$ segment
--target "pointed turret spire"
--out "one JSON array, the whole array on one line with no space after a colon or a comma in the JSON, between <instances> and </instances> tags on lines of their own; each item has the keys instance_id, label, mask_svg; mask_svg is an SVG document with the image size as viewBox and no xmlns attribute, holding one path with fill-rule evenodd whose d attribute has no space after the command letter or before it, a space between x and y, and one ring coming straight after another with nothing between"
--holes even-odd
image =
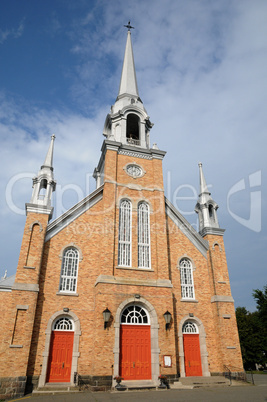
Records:
<instances>
[{"instance_id":1,"label":"pointed turret spire","mask_svg":"<svg viewBox=\"0 0 267 402\"><path fill-rule=\"evenodd\" d=\"M208 190L202 167L202 163L201 162L198 164L199 168L200 186L200 190L199 195L200 199L199 201L203 204L212 198L210 196L211 194Z\"/></svg>"},{"instance_id":2,"label":"pointed turret spire","mask_svg":"<svg viewBox=\"0 0 267 402\"><path fill-rule=\"evenodd\" d=\"M51 141L44 163L39 171L37 176L33 178L33 191L30 203L26 205L26 212L48 213L52 218L52 213L53 209L51 206L51 202L52 192L55 191L56 186L56 182L54 181L53 168L53 155L55 135L53 134L51 137Z\"/></svg>"},{"instance_id":3,"label":"pointed turret spire","mask_svg":"<svg viewBox=\"0 0 267 402\"><path fill-rule=\"evenodd\" d=\"M131 32L128 28L127 37L123 65L122 71L119 91L118 98L124 96L133 96L138 98L139 96L137 84L136 73L135 69L134 58L131 39Z\"/></svg>"},{"instance_id":4,"label":"pointed turret spire","mask_svg":"<svg viewBox=\"0 0 267 402\"><path fill-rule=\"evenodd\" d=\"M50 170L53 170L53 160L54 142L55 138L56 138L54 134L51 136L51 140L49 148L43 165L42 165L41 169L47 167L45 168L50 168Z\"/></svg>"},{"instance_id":5,"label":"pointed turret spire","mask_svg":"<svg viewBox=\"0 0 267 402\"><path fill-rule=\"evenodd\" d=\"M214 200L212 199L211 194L208 190L208 186L207 186L202 167L202 162L197 165L199 166L200 186L200 191L198 201L195 208L195 212L198 213L199 219L199 232L203 235L207 233L212 233L212 231L216 231L219 227L217 216L217 212L218 206Z\"/></svg>"}]
</instances>

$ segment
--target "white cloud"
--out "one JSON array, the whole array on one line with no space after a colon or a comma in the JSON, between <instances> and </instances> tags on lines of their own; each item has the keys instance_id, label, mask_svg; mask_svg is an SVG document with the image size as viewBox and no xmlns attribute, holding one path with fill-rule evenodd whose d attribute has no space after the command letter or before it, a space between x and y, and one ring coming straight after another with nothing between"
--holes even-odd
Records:
<instances>
[{"instance_id":1,"label":"white cloud","mask_svg":"<svg viewBox=\"0 0 267 402\"><path fill-rule=\"evenodd\" d=\"M118 89L126 36L123 26L131 18L131 23L135 26L132 35L138 82L140 95L154 124L151 134L151 142L157 142L159 147L167 151L164 163L165 180L170 171L170 194L171 202L176 188L184 184L192 185L198 192L198 162L202 160L207 182L212 185L212 195L220 206L218 214L221 226L228 228L225 237L232 288L237 304L252 308L251 287L256 288L262 285L262 267L267 256L265 251L266 227L258 234L243 227L231 217L226 207L228 192L235 183L244 178L247 186L244 192L236 195L231 206L242 217L249 218L250 203L249 175L261 169L263 182L266 174L266 129L267 125L266 106L267 27L265 23L267 15L267 3L263 1L193 1L188 2L168 0L139 1L119 0L115 2L97 2L96 7L84 13L82 18L73 20L68 33L69 48L76 59L76 68L72 71L73 79L69 89L73 100L81 112L72 112L66 104L66 110L44 110L24 102L12 101L2 94L0 111L1 161L5 168L0 171L2 195L11 176L26 171L36 174L45 156L52 132L56 135L54 164L56 181L63 187L70 183L77 184L85 191L86 172L92 172L100 155L101 135L105 117L109 110L108 103L114 102ZM10 222L10 231L7 223L3 225L2 238L9 238L2 256L14 271L16 258L9 259L11 242L18 251L24 217L13 216L2 198L2 220ZM17 184L15 201L22 208L31 196L31 179L26 179ZM72 192L64 201L66 207L75 202L76 195ZM267 198L266 189L262 184L262 203ZM262 223L267 219L265 204L262 213ZM195 204L193 200L188 203L188 211L193 210ZM196 223L196 215L187 216L192 223ZM240 275L244 281L239 289Z\"/></svg>"},{"instance_id":2,"label":"white cloud","mask_svg":"<svg viewBox=\"0 0 267 402\"><path fill-rule=\"evenodd\" d=\"M0 29L0 44L2 44L9 38L7 37L15 38L15 39L20 37L21 36L22 36L24 29L24 20L22 20L19 24L17 28L8 29L4 30Z\"/></svg>"}]
</instances>

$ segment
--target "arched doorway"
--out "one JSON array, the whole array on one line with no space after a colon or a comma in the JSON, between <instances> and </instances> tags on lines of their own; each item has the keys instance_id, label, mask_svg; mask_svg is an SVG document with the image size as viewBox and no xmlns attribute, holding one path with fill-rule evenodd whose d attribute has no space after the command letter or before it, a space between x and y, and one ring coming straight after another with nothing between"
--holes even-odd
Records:
<instances>
[{"instance_id":1,"label":"arched doorway","mask_svg":"<svg viewBox=\"0 0 267 402\"><path fill-rule=\"evenodd\" d=\"M114 366L113 377L120 375L120 352L121 344L120 340L121 336L121 331L120 333L121 325L122 313L125 309L127 307L131 305L137 305L143 307L148 314L150 322L150 333L151 351L150 349L151 357L151 380L156 384L158 384L159 368L159 356L160 350L158 344L158 335L159 327L157 315L156 311L152 304L143 297L138 295L138 303L135 297L130 297L122 302L119 306L116 313L115 318L114 326L115 330L114 355ZM112 384L115 386L115 379Z\"/></svg>"},{"instance_id":2,"label":"arched doorway","mask_svg":"<svg viewBox=\"0 0 267 402\"><path fill-rule=\"evenodd\" d=\"M192 322L188 321L183 325L183 334L184 356L185 372L186 376L202 376L201 356L200 352L200 348L198 328L196 324Z\"/></svg>"},{"instance_id":3,"label":"arched doorway","mask_svg":"<svg viewBox=\"0 0 267 402\"><path fill-rule=\"evenodd\" d=\"M48 362L47 377L47 382L70 382L71 373L72 357L73 350L74 332L74 324L72 320L68 317L60 317L54 322L53 326L53 330L51 336L49 356Z\"/></svg>"},{"instance_id":4,"label":"arched doorway","mask_svg":"<svg viewBox=\"0 0 267 402\"><path fill-rule=\"evenodd\" d=\"M149 315L145 308L139 305L133 304L125 308L121 314L120 337L120 364L119 371L124 380L144 380L151 379L151 345L150 322Z\"/></svg>"},{"instance_id":5,"label":"arched doorway","mask_svg":"<svg viewBox=\"0 0 267 402\"><path fill-rule=\"evenodd\" d=\"M186 373L185 364L185 354L186 352L184 346L188 346L184 344L184 335L194 334L198 335L198 343L200 352L201 364L201 368L202 374L200 375L206 376L210 376L208 361L208 355L206 343L206 335L205 331L204 326L200 319L194 316L193 319L191 316L187 315L180 321L178 329L179 349L180 372L180 376L184 377L189 375ZM190 324L193 324L197 331L196 333L192 332L190 334L190 328L194 330ZM185 333L182 332L185 330ZM190 364L191 367L191 361Z\"/></svg>"},{"instance_id":6,"label":"arched doorway","mask_svg":"<svg viewBox=\"0 0 267 402\"><path fill-rule=\"evenodd\" d=\"M79 339L81 335L80 322L76 314L71 311L66 312L61 310L53 314L48 321L47 326L45 333L45 345L43 355L43 361L41 374L39 378L38 386L39 388L44 386L48 378L49 374L48 365L50 356L50 352L52 343L52 338L54 330L56 324L60 318L65 318L69 319L73 324L73 333L74 331L73 345L71 361L71 371L70 378L68 382L72 385L74 385L74 373L78 371L79 345ZM64 326L63 322L60 323L65 327ZM60 331L60 325L58 330Z\"/></svg>"}]
</instances>

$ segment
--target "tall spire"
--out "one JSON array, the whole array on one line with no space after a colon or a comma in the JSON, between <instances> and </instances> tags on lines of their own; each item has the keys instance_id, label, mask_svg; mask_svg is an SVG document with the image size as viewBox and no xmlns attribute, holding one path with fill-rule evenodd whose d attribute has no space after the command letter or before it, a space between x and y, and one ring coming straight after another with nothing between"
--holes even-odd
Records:
<instances>
[{"instance_id":1,"label":"tall spire","mask_svg":"<svg viewBox=\"0 0 267 402\"><path fill-rule=\"evenodd\" d=\"M40 169L37 176L33 178L33 190L31 199L30 203L26 203L26 213L31 212L44 213L49 214L50 218L52 217L52 213L53 209L51 205L52 192L55 191L56 186L56 182L54 181L53 168L53 155L55 135L53 134L51 137L50 145L43 164Z\"/></svg>"},{"instance_id":2,"label":"tall spire","mask_svg":"<svg viewBox=\"0 0 267 402\"><path fill-rule=\"evenodd\" d=\"M45 168L43 167L50 168L52 171L53 169L53 158L54 142L55 138L56 138L54 134L51 136L51 140L49 148L45 159L44 163L41 168Z\"/></svg>"},{"instance_id":3,"label":"tall spire","mask_svg":"<svg viewBox=\"0 0 267 402\"><path fill-rule=\"evenodd\" d=\"M202 235L214 233L218 234L219 225L217 216L217 212L218 206L214 200L212 199L211 194L208 190L202 167L202 163L198 163L199 168L200 186L200 191L198 201L195 208L195 212L198 213L199 219L199 231Z\"/></svg>"},{"instance_id":4,"label":"tall spire","mask_svg":"<svg viewBox=\"0 0 267 402\"><path fill-rule=\"evenodd\" d=\"M139 96L137 84L136 73L135 69L134 58L131 39L131 32L128 28L127 37L123 65L119 90L118 97L130 95L138 98ZM125 27L127 27L131 24L127 24L129 25Z\"/></svg>"},{"instance_id":5,"label":"tall spire","mask_svg":"<svg viewBox=\"0 0 267 402\"><path fill-rule=\"evenodd\" d=\"M150 147L150 139L149 134L153 125L150 120L145 108L139 96L134 60L131 38L131 29L133 29L129 22L125 27L128 28L126 44L120 84L119 91L116 101L111 107L110 113L107 115L104 127L103 134L108 140L118 142L124 145L129 145L149 149Z\"/></svg>"}]
</instances>

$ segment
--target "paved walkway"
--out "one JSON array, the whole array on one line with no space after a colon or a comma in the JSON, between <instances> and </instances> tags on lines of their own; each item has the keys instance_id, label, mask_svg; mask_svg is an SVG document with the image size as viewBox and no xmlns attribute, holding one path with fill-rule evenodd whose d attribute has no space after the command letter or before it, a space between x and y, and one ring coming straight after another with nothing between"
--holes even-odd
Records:
<instances>
[{"instance_id":1,"label":"paved walkway","mask_svg":"<svg viewBox=\"0 0 267 402\"><path fill-rule=\"evenodd\" d=\"M44 395L36 396L28 395L15 401L28 402L104 402L108 401L115 402L151 402L190 402L245 402L267 402L267 376L259 376L255 375L255 382L259 385L246 385L223 387L213 387L188 390L174 390L174 389L158 391L138 391L132 392L128 391L118 392L94 393L88 392L71 394L55 395ZM266 377L264 378L257 378L259 377Z\"/></svg>"}]
</instances>

